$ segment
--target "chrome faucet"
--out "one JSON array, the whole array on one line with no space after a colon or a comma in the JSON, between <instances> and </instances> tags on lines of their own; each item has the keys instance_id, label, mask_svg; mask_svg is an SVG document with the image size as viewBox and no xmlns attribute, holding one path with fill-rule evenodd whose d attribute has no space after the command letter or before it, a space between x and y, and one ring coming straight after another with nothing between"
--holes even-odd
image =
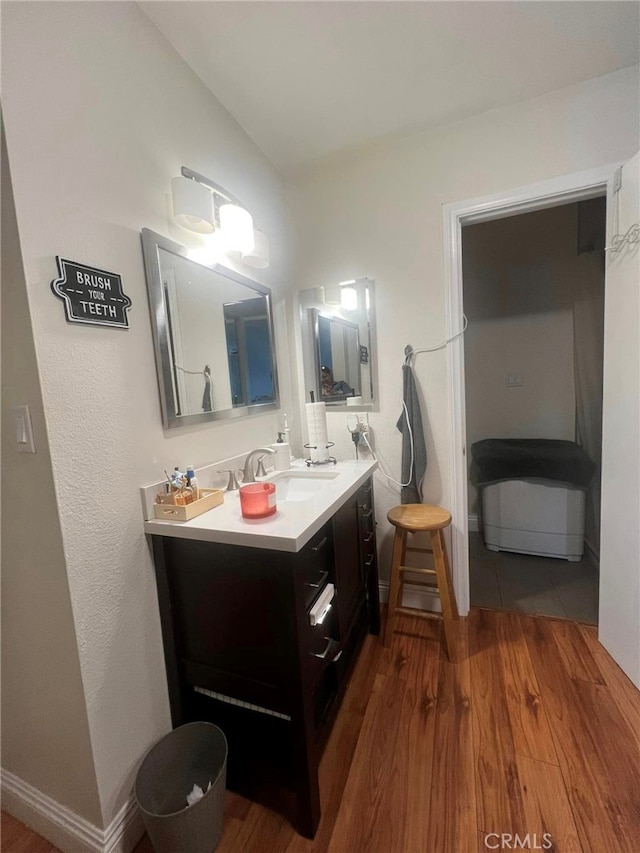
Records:
<instances>
[{"instance_id":1,"label":"chrome faucet","mask_svg":"<svg viewBox=\"0 0 640 853\"><path fill-rule=\"evenodd\" d=\"M255 474L253 464L254 459L258 456L262 456L266 454L275 454L275 450L271 448L259 448L252 451L247 455L243 471L243 484L255 482Z\"/></svg>"}]
</instances>

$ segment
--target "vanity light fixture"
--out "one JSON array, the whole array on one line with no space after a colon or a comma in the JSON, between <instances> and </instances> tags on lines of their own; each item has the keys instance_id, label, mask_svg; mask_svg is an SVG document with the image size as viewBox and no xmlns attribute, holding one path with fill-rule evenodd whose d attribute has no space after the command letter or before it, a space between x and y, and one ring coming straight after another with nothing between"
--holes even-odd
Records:
<instances>
[{"instance_id":1,"label":"vanity light fixture","mask_svg":"<svg viewBox=\"0 0 640 853\"><path fill-rule=\"evenodd\" d=\"M358 294L356 288L349 286L343 286L341 289L341 304L343 309L349 311L354 311L358 309Z\"/></svg>"},{"instance_id":2,"label":"vanity light fixture","mask_svg":"<svg viewBox=\"0 0 640 853\"><path fill-rule=\"evenodd\" d=\"M172 179L172 189L174 220L179 226L200 234L210 234L215 231L214 238L217 250L233 256L239 256L243 263L249 266L262 269L269 266L269 250L267 236L262 232L254 229L252 216L237 198L209 178L183 166L181 170L181 176Z\"/></svg>"},{"instance_id":3,"label":"vanity light fixture","mask_svg":"<svg viewBox=\"0 0 640 853\"><path fill-rule=\"evenodd\" d=\"M254 244L253 249L242 254L242 261L246 264L254 268L263 269L268 267L270 262L269 257L269 247L268 240L263 231L253 228Z\"/></svg>"},{"instance_id":4,"label":"vanity light fixture","mask_svg":"<svg viewBox=\"0 0 640 853\"><path fill-rule=\"evenodd\" d=\"M183 176L173 177L171 182L174 220L179 226L200 234L209 234L213 232L215 227L214 220L214 210L213 195L210 189L203 184Z\"/></svg>"},{"instance_id":5,"label":"vanity light fixture","mask_svg":"<svg viewBox=\"0 0 640 853\"><path fill-rule=\"evenodd\" d=\"M342 299L341 291L342 289L340 285L334 285L332 286L324 286L324 303L328 305L341 305Z\"/></svg>"},{"instance_id":6,"label":"vanity light fixture","mask_svg":"<svg viewBox=\"0 0 640 853\"><path fill-rule=\"evenodd\" d=\"M357 310L358 306L358 294L356 288L349 286L355 284L355 279L349 281L341 282L337 285L327 286L323 287L324 295L323 300L325 304L339 306L343 309L349 311Z\"/></svg>"}]
</instances>

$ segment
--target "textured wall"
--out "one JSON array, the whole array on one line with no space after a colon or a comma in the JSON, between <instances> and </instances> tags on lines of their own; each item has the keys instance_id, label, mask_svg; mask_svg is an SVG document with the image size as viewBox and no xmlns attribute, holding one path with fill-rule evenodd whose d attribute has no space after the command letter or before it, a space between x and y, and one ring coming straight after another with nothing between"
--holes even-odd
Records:
<instances>
[{"instance_id":1,"label":"textured wall","mask_svg":"<svg viewBox=\"0 0 640 853\"><path fill-rule=\"evenodd\" d=\"M399 477L400 437L394 426L401 410L401 369L404 345L427 346L441 341L446 335L446 295L443 280L442 204L480 197L632 157L638 145L638 67L624 70L430 132L352 152L348 157L335 158L300 176L289 187L290 222L294 238L293 279L310 287L366 276L375 279L380 393L380 412L370 415L379 454L395 478ZM452 447L448 364L446 351L417 356L416 371L421 391L429 457L425 499L447 506L451 501L450 460ZM383 544L382 575L387 572L391 534L385 513L399 500L399 489L376 475L379 534ZM329 436L350 454L344 414L329 414Z\"/></svg>"},{"instance_id":2,"label":"textured wall","mask_svg":"<svg viewBox=\"0 0 640 853\"><path fill-rule=\"evenodd\" d=\"M130 793L135 769L144 749L170 726L152 562L142 528L138 486L158 479L163 469L191 461L197 466L276 439L278 414L166 433L162 429L140 240L142 226L175 237L168 227L165 208L170 179L183 164L212 177L244 201L271 240L272 266L259 277L277 292L276 319L284 317L284 270L281 180L266 159L133 3L11 3L3 8L3 106L25 270L78 645L97 780L104 821L108 823ZM120 273L132 304L129 330L66 324L61 303L50 291L57 254ZM287 350L284 338L279 345L285 401L287 397ZM34 518L23 516L21 535L33 536Z\"/></svg>"},{"instance_id":3,"label":"textured wall","mask_svg":"<svg viewBox=\"0 0 640 853\"><path fill-rule=\"evenodd\" d=\"M2 767L93 822L101 823L101 812L94 771L88 723L45 422L7 160L3 134L1 171L2 313L2 607ZM29 404L37 453L18 454L10 407Z\"/></svg>"}]
</instances>

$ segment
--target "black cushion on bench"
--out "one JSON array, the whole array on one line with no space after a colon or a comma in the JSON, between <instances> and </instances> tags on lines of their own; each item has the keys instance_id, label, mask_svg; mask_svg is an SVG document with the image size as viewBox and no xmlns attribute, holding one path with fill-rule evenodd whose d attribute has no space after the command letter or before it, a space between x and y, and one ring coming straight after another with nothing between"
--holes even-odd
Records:
<instances>
[{"instance_id":1,"label":"black cushion on bench","mask_svg":"<svg viewBox=\"0 0 640 853\"><path fill-rule=\"evenodd\" d=\"M530 478L551 480L585 488L589 486L596 468L595 464L578 445L570 441L543 439L484 439L473 444L471 450L475 465L476 483L482 485L505 480Z\"/></svg>"}]
</instances>

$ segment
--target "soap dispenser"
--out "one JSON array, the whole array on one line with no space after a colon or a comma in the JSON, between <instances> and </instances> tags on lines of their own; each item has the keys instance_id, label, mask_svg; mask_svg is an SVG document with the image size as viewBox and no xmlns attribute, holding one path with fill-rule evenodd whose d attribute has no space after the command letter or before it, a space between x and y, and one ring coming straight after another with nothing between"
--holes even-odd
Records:
<instances>
[{"instance_id":1,"label":"soap dispenser","mask_svg":"<svg viewBox=\"0 0 640 853\"><path fill-rule=\"evenodd\" d=\"M278 438L276 443L272 446L276 452L275 455L274 466L276 471L287 471L290 467L290 444L284 440L285 433L281 432L278 432Z\"/></svg>"}]
</instances>

